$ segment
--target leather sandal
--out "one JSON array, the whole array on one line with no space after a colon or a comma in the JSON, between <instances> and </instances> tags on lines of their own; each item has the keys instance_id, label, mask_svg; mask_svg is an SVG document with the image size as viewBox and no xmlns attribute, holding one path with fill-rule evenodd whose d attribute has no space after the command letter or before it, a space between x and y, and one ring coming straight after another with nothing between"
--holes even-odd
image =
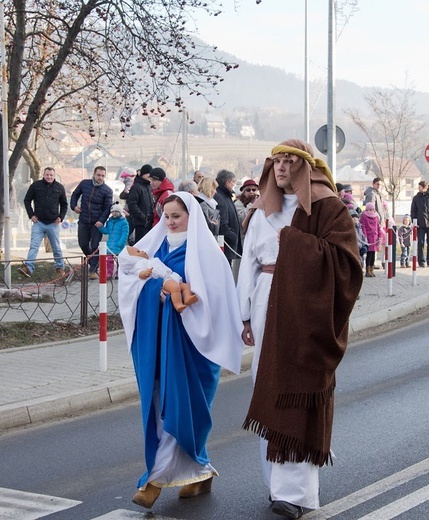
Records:
<instances>
[{"instance_id":1,"label":"leather sandal","mask_svg":"<svg viewBox=\"0 0 429 520\"><path fill-rule=\"evenodd\" d=\"M137 492L133 497L132 502L136 504L145 508L150 509L153 505L159 496L161 492L161 488L154 486L148 482L145 488L140 488Z\"/></svg>"},{"instance_id":2,"label":"leather sandal","mask_svg":"<svg viewBox=\"0 0 429 520\"><path fill-rule=\"evenodd\" d=\"M179 492L179 498L189 498L197 496L204 493L210 492L212 485L213 477L209 477L211 478L205 480L189 484L182 487Z\"/></svg>"}]
</instances>

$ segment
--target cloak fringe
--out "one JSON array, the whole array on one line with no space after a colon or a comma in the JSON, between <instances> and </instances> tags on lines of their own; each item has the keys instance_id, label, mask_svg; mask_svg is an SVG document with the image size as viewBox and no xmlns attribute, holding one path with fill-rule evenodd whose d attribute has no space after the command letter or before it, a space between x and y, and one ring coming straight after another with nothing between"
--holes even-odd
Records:
<instances>
[{"instance_id":1,"label":"cloak fringe","mask_svg":"<svg viewBox=\"0 0 429 520\"><path fill-rule=\"evenodd\" d=\"M306 393L291 393L279 394L275 406L277 408L286 408L307 409L325 407L334 394L335 384L331 384L328 388L320 392Z\"/></svg>"},{"instance_id":2,"label":"cloak fringe","mask_svg":"<svg viewBox=\"0 0 429 520\"><path fill-rule=\"evenodd\" d=\"M304 462L309 462L317 466L321 467L329 464L333 466L333 461L330 449L327 453L318 449L305 446L303 442L297 439L273 430L261 424L258 420L247 417L243 424L242 428L251 431L266 440L273 443L278 448L274 448L268 445L267 452L267 460L271 462L283 464L286 462L293 462L297 463Z\"/></svg>"}]
</instances>

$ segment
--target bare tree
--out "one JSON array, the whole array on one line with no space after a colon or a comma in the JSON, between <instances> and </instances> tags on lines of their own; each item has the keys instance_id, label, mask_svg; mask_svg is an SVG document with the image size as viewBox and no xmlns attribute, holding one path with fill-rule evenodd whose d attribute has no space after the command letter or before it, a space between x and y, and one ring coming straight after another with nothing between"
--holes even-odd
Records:
<instances>
[{"instance_id":1,"label":"bare tree","mask_svg":"<svg viewBox=\"0 0 429 520\"><path fill-rule=\"evenodd\" d=\"M392 212L395 217L395 203L400 193L402 181L414 163L421 155L424 148L424 141L422 130L425 125L417 116L413 102L414 91L407 88L395 88L391 89L372 89L369 94L365 97L370 113L368 117L362 117L357 110L351 110L345 111L352 120L364 134L367 140L365 147L369 147L371 153L378 170L378 176L383 180L385 188L392 201Z\"/></svg>"},{"instance_id":2,"label":"bare tree","mask_svg":"<svg viewBox=\"0 0 429 520\"><path fill-rule=\"evenodd\" d=\"M20 159L24 158L32 169L32 178L37 178L40 168L37 155L38 141L48 134L53 122L65 122L73 112L76 124L82 121L93 136L104 133L110 121L115 118L121 122L123 133L131 123L131 116L137 111L149 118L152 113L162 117L174 107L180 112L184 106L184 93L205 97L210 105L209 96L223 79L222 74L239 65L228 63L215 53L216 49L199 43L195 37L197 33L194 16L203 10L212 17L221 14L221 6L218 0L62 0L13 0L5 4L7 50L8 96L8 140L11 153L9 161L10 183L13 179ZM0 209L4 203L3 182L0 178ZM0 237L3 229L3 210L0 215Z\"/></svg>"}]
</instances>

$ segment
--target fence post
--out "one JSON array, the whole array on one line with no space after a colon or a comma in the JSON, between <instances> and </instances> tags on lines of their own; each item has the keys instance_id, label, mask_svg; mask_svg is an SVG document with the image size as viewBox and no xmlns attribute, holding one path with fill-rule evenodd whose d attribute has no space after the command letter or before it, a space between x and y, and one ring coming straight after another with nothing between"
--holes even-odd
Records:
<instances>
[{"instance_id":1,"label":"fence post","mask_svg":"<svg viewBox=\"0 0 429 520\"><path fill-rule=\"evenodd\" d=\"M412 285L416 287L417 279L416 281L417 265L417 230L418 228L417 223L417 219L413 219L412 230L413 241L412 248Z\"/></svg>"},{"instance_id":2,"label":"fence post","mask_svg":"<svg viewBox=\"0 0 429 520\"><path fill-rule=\"evenodd\" d=\"M100 371L105 372L107 371L107 265L106 246L106 242L101 241L99 245L99 341L100 353L99 357L100 365Z\"/></svg>"}]
</instances>

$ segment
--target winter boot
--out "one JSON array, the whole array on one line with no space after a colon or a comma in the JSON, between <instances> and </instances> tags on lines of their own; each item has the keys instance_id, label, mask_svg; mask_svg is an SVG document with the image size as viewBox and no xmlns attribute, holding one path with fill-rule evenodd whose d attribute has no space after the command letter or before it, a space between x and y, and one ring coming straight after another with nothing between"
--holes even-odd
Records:
<instances>
[{"instance_id":1,"label":"winter boot","mask_svg":"<svg viewBox=\"0 0 429 520\"><path fill-rule=\"evenodd\" d=\"M371 268L368 266L366 266L366 272L365 277L372 277L371 272Z\"/></svg>"},{"instance_id":2,"label":"winter boot","mask_svg":"<svg viewBox=\"0 0 429 520\"><path fill-rule=\"evenodd\" d=\"M370 275L371 277L375 277L376 276L374 272L374 266L371 266L370 269Z\"/></svg>"}]
</instances>

